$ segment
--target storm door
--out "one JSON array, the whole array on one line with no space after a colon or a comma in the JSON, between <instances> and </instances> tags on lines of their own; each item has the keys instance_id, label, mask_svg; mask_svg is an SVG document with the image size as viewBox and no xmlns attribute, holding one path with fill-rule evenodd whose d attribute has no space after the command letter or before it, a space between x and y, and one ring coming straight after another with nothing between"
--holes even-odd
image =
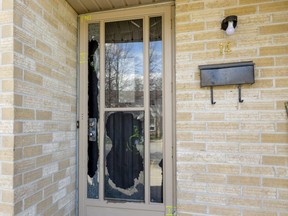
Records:
<instances>
[{"instance_id":1,"label":"storm door","mask_svg":"<svg viewBox=\"0 0 288 216\"><path fill-rule=\"evenodd\" d=\"M171 5L160 5L151 7L138 8L80 16L80 48L79 61L80 65L79 142L79 215L120 216L124 215L153 216L173 215L173 144L172 112L173 108L172 72Z\"/></svg>"}]
</instances>

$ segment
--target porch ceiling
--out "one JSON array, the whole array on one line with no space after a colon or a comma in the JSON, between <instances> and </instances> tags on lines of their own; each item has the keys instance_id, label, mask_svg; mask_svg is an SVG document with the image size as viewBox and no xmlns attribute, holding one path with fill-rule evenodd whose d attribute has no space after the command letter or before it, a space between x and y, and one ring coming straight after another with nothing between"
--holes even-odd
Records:
<instances>
[{"instance_id":1,"label":"porch ceiling","mask_svg":"<svg viewBox=\"0 0 288 216\"><path fill-rule=\"evenodd\" d=\"M168 2L172 0L66 0L78 14L83 14L87 13L103 11L117 9L128 7L138 6L143 5L156 3L163 2Z\"/></svg>"}]
</instances>

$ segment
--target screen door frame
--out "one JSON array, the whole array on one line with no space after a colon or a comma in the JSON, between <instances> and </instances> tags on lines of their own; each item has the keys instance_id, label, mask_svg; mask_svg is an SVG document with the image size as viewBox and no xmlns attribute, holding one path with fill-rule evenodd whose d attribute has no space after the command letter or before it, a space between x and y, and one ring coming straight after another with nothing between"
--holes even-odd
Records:
<instances>
[{"instance_id":1,"label":"screen door frame","mask_svg":"<svg viewBox=\"0 0 288 216\"><path fill-rule=\"evenodd\" d=\"M172 3L164 3L146 6L103 12L92 13L79 16L79 78L79 92L80 96L78 105L79 111L78 151L79 161L78 167L79 171L79 215L96 215L102 216L123 215L135 215L140 216L144 215L155 216L171 215L175 209L176 202L175 171L175 87L174 83L175 79L174 70L174 41L173 37L174 33L173 21L172 17L174 8ZM111 202L104 199L104 183L100 181L99 188L99 199L87 199L87 167L88 129L88 25L92 23L100 23L100 81L102 80L105 73L105 48L101 44L105 44L105 22L119 21L133 19L143 19L146 24L145 28L149 30L146 20L154 16L162 16L163 22L163 63L163 101L164 135L163 139L164 144L163 151L165 160L163 172L164 185L163 192L163 203L151 203L146 190L145 195L145 203L121 202ZM100 180L104 175L104 147L100 140L99 149L99 154ZM104 121L100 115L100 139L103 139ZM100 88L100 104L105 103L103 93ZM144 40L148 41L149 32L144 33ZM147 54L146 55L146 60L144 56L144 62L148 63ZM149 182L149 176L144 179ZM144 48L144 53L149 51ZM145 162L145 167L150 165Z\"/></svg>"}]
</instances>

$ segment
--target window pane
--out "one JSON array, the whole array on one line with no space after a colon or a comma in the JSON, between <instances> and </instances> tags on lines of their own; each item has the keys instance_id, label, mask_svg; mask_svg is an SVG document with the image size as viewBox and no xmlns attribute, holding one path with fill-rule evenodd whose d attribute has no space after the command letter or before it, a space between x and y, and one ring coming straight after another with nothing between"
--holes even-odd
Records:
<instances>
[{"instance_id":1,"label":"window pane","mask_svg":"<svg viewBox=\"0 0 288 216\"><path fill-rule=\"evenodd\" d=\"M99 198L99 184L98 180L99 172L98 168L99 160L99 142L98 138L99 130L98 132L99 118L99 63L100 65L99 58L99 24L97 23L95 24L90 24L88 28L89 29L88 54L88 116L89 120L88 141L88 173L87 177L88 181L87 192L87 197L96 199Z\"/></svg>"},{"instance_id":2,"label":"window pane","mask_svg":"<svg viewBox=\"0 0 288 216\"><path fill-rule=\"evenodd\" d=\"M162 78L163 74L162 61L162 17L154 17L150 19L150 31L149 54L149 80L150 102L150 173L150 195L151 193L150 202L163 203L163 131L162 102Z\"/></svg>"},{"instance_id":3,"label":"window pane","mask_svg":"<svg viewBox=\"0 0 288 216\"><path fill-rule=\"evenodd\" d=\"M139 20L134 20L105 23L105 100L105 104L107 108L116 107L143 107L143 32L143 22L140 18Z\"/></svg>"},{"instance_id":4,"label":"window pane","mask_svg":"<svg viewBox=\"0 0 288 216\"><path fill-rule=\"evenodd\" d=\"M133 201L140 202L144 202L144 126L144 112L106 112L105 119L106 119L105 126L105 199L110 200Z\"/></svg>"}]
</instances>

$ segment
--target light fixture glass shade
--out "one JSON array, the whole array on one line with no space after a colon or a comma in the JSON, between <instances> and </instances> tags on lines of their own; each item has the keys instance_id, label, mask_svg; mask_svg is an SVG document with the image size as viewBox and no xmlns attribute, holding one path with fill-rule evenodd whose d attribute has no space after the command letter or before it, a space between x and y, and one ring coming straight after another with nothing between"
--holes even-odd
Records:
<instances>
[{"instance_id":1,"label":"light fixture glass shade","mask_svg":"<svg viewBox=\"0 0 288 216\"><path fill-rule=\"evenodd\" d=\"M234 34L235 30L233 25L233 21L228 21L228 26L226 30L226 34L229 35L230 35Z\"/></svg>"}]
</instances>

